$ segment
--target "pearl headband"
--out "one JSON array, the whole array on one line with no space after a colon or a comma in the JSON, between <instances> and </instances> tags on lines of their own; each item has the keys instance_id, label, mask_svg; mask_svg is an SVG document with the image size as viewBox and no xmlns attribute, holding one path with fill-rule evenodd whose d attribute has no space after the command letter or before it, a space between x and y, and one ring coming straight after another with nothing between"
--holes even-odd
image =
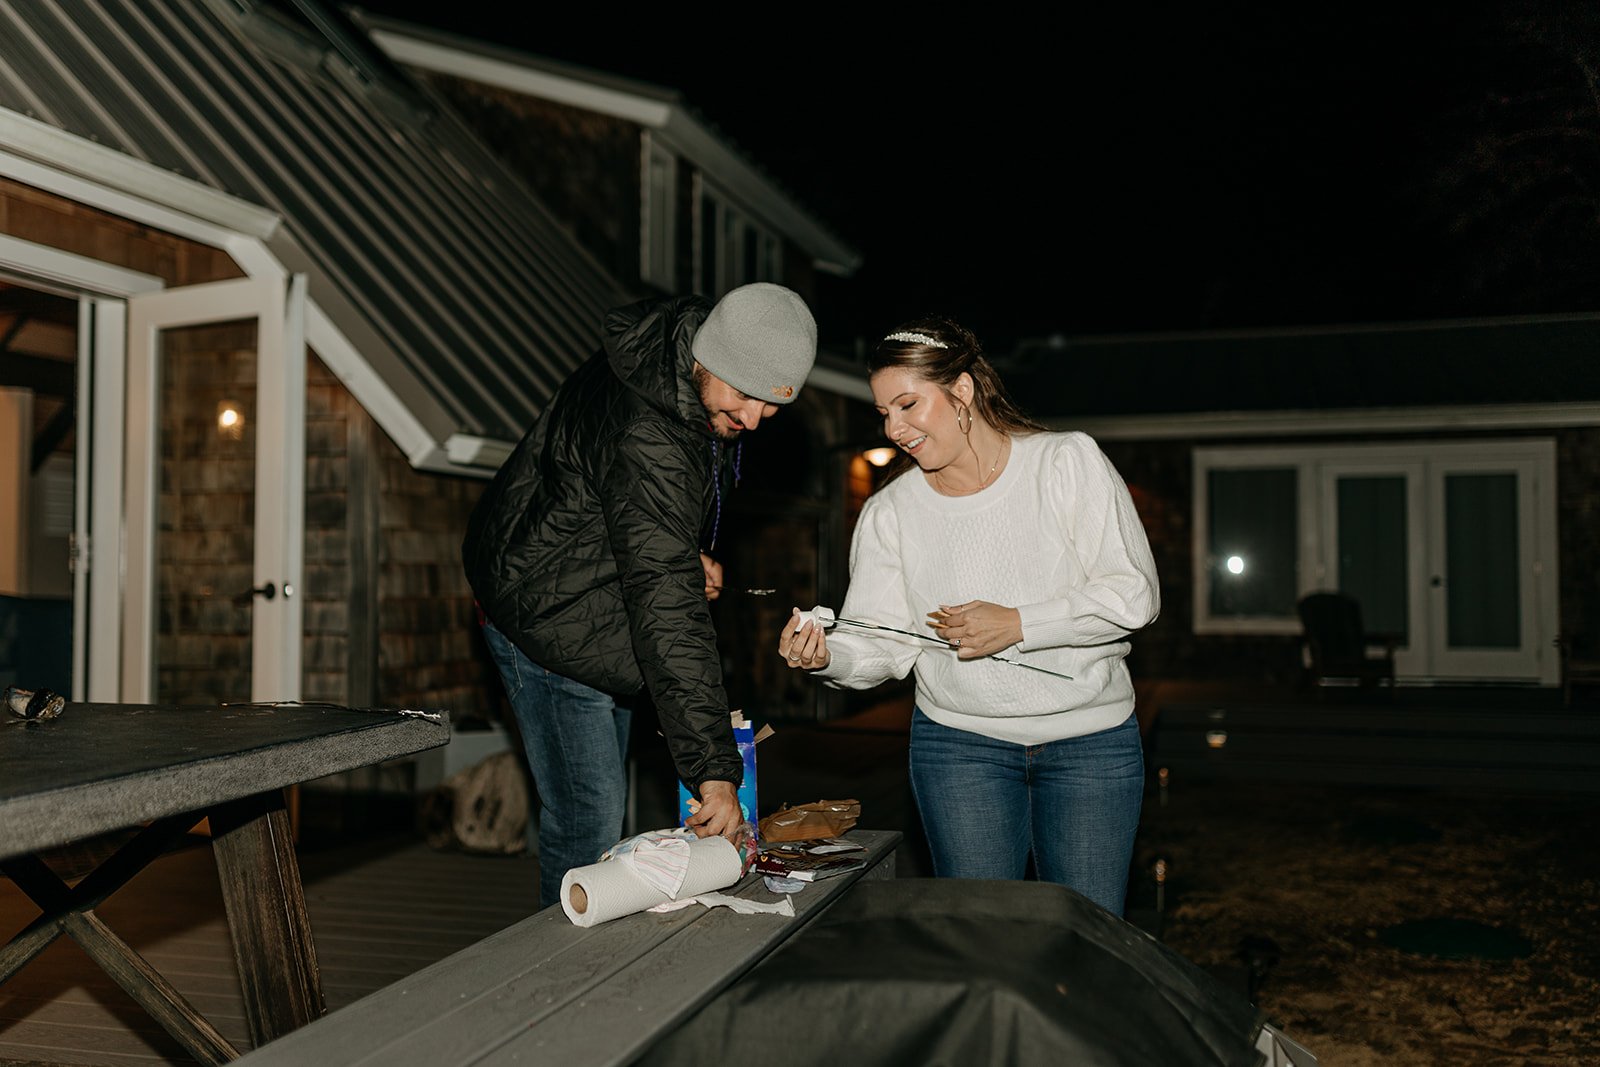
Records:
<instances>
[{"instance_id":1,"label":"pearl headband","mask_svg":"<svg viewBox=\"0 0 1600 1067\"><path fill-rule=\"evenodd\" d=\"M948 344L923 333L904 331L898 331L888 335L882 340L918 344L939 349L948 349Z\"/></svg>"}]
</instances>

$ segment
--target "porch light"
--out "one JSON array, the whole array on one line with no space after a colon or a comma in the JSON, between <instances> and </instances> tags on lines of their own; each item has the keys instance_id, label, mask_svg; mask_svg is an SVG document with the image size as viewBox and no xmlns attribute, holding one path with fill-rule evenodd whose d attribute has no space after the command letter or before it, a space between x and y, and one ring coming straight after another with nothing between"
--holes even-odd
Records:
<instances>
[{"instance_id":1,"label":"porch light","mask_svg":"<svg viewBox=\"0 0 1600 1067\"><path fill-rule=\"evenodd\" d=\"M242 439L245 418L238 402L231 400L223 400L218 403L217 410L217 425L219 434L225 438L236 440Z\"/></svg>"},{"instance_id":2,"label":"porch light","mask_svg":"<svg viewBox=\"0 0 1600 1067\"><path fill-rule=\"evenodd\" d=\"M1245 568L1245 563L1242 557L1237 555L1233 555L1228 557L1225 563L1227 570L1232 574L1237 575L1242 574Z\"/></svg>"},{"instance_id":3,"label":"porch light","mask_svg":"<svg viewBox=\"0 0 1600 1067\"><path fill-rule=\"evenodd\" d=\"M891 446L879 446L866 449L861 454L872 466L881 468L887 465L894 457L896 449Z\"/></svg>"}]
</instances>

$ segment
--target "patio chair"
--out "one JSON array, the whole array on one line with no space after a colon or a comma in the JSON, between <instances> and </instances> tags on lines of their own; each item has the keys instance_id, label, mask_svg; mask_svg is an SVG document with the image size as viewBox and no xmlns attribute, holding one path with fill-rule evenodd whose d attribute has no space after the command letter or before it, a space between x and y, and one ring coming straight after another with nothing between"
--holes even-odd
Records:
<instances>
[{"instance_id":1,"label":"patio chair","mask_svg":"<svg viewBox=\"0 0 1600 1067\"><path fill-rule=\"evenodd\" d=\"M1297 606L1303 629L1303 638L1309 661L1308 670L1310 683L1317 686L1353 681L1360 686L1383 685L1393 686L1395 679L1394 656L1396 641L1392 636L1368 634L1363 625L1359 601L1347 594L1334 591L1318 591L1300 598ZM1383 649L1380 656L1374 657L1369 652L1374 646Z\"/></svg>"},{"instance_id":2,"label":"patio chair","mask_svg":"<svg viewBox=\"0 0 1600 1067\"><path fill-rule=\"evenodd\" d=\"M1600 652L1592 640L1586 640L1564 632L1555 639L1560 655L1563 707L1572 707L1574 689L1581 686L1591 687L1600 686Z\"/></svg>"}]
</instances>

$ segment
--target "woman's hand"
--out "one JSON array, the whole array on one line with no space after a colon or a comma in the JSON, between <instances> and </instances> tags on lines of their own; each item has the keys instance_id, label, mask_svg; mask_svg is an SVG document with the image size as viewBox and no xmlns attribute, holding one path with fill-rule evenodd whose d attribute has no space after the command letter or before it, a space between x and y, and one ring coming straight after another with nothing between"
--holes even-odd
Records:
<instances>
[{"instance_id":1,"label":"woman's hand","mask_svg":"<svg viewBox=\"0 0 1600 1067\"><path fill-rule=\"evenodd\" d=\"M801 621L799 609L794 607L792 616L781 633L778 648L779 653L791 669L817 670L827 666L832 657L827 648L823 629L809 620Z\"/></svg>"},{"instance_id":2,"label":"woman's hand","mask_svg":"<svg viewBox=\"0 0 1600 1067\"><path fill-rule=\"evenodd\" d=\"M1023 639L1020 613L1017 609L978 600L958 605L940 605L939 610L928 613L929 624L939 636L954 646L960 659L971 659L991 655Z\"/></svg>"}]
</instances>

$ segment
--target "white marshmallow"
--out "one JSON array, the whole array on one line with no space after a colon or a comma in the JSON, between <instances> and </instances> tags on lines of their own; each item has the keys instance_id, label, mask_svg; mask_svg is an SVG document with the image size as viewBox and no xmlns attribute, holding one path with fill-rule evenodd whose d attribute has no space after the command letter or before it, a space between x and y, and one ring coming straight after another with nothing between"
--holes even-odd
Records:
<instances>
[{"instance_id":1,"label":"white marshmallow","mask_svg":"<svg viewBox=\"0 0 1600 1067\"><path fill-rule=\"evenodd\" d=\"M808 622L820 627L825 631L834 627L837 617L835 611L831 608L819 605L811 609L799 611L799 620L796 629Z\"/></svg>"}]
</instances>

